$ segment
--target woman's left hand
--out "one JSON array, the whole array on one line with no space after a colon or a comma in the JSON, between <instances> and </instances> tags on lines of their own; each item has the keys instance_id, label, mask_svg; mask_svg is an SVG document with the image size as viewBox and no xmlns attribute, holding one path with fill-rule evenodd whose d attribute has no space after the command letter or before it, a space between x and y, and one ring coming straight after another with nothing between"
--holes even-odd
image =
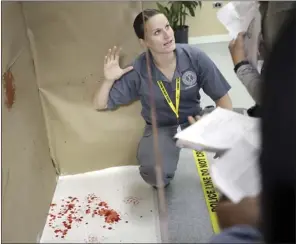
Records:
<instances>
[{"instance_id":1,"label":"woman's left hand","mask_svg":"<svg viewBox=\"0 0 296 244\"><path fill-rule=\"evenodd\" d=\"M192 117L194 116L190 116L189 115L188 120L191 125L198 121L201 117L202 116L198 116Z\"/></svg>"}]
</instances>

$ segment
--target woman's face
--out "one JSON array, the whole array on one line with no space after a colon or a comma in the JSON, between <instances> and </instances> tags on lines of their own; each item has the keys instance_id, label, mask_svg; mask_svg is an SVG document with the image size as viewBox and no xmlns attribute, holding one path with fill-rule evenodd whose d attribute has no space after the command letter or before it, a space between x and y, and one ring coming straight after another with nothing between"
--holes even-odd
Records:
<instances>
[{"instance_id":1,"label":"woman's face","mask_svg":"<svg viewBox=\"0 0 296 244\"><path fill-rule=\"evenodd\" d=\"M156 53L169 53L175 50L175 43L174 32L164 14L157 14L149 19L146 23L145 28L146 26L146 38L144 42L145 45L152 51Z\"/></svg>"}]
</instances>

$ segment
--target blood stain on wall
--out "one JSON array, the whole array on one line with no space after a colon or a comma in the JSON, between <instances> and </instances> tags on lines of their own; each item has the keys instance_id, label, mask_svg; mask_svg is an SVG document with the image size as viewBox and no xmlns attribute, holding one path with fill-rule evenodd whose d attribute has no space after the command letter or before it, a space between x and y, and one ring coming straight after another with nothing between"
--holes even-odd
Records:
<instances>
[{"instance_id":1,"label":"blood stain on wall","mask_svg":"<svg viewBox=\"0 0 296 244\"><path fill-rule=\"evenodd\" d=\"M9 69L8 71L4 73L3 78L4 82L5 98L5 102L6 106L8 109L10 111L15 101L15 89L14 78L12 73Z\"/></svg>"}]
</instances>

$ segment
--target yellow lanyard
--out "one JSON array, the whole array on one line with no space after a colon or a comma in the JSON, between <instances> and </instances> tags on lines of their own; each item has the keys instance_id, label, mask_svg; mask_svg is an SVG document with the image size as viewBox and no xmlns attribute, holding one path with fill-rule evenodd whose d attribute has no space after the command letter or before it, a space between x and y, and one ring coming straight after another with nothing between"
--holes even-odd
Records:
<instances>
[{"instance_id":1,"label":"yellow lanyard","mask_svg":"<svg viewBox=\"0 0 296 244\"><path fill-rule=\"evenodd\" d=\"M157 81L158 84L162 93L166 100L169 105L175 114L178 119L179 117L179 112L180 94L180 78L179 76L176 80L176 105L175 107L167 92L162 82L163 81Z\"/></svg>"}]
</instances>

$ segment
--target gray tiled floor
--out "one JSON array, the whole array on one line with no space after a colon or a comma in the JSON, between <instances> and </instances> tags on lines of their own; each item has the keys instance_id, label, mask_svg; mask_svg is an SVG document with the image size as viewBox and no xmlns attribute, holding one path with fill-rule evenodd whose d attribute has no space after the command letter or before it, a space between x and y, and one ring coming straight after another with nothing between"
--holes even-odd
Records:
<instances>
[{"instance_id":1,"label":"gray tiled floor","mask_svg":"<svg viewBox=\"0 0 296 244\"><path fill-rule=\"evenodd\" d=\"M168 216L169 238L170 242L175 243L185 242L190 243L207 242L212 235L213 234L209 216L205 202L204 194L203 194L200 181L194 160L192 150L182 149L177 172L175 178L166 190L166 196L168 207ZM209 162L213 155L208 155Z\"/></svg>"}]
</instances>

